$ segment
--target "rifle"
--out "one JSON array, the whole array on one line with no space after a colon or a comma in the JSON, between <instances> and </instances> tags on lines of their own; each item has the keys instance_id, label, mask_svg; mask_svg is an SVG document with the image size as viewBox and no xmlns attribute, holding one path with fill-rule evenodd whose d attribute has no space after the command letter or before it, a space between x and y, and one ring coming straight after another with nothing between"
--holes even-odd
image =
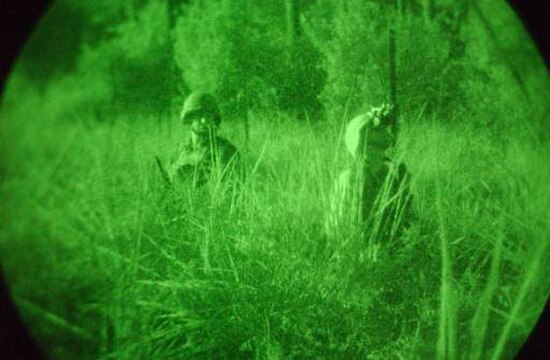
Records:
<instances>
[{"instance_id":1,"label":"rifle","mask_svg":"<svg viewBox=\"0 0 550 360\"><path fill-rule=\"evenodd\" d=\"M396 42L395 29L392 25L389 30L389 71L390 99L390 103L392 107L391 111L389 115L390 123L394 131L394 142L397 137L398 129L398 110L397 87L396 54Z\"/></svg>"},{"instance_id":2,"label":"rifle","mask_svg":"<svg viewBox=\"0 0 550 360\"><path fill-rule=\"evenodd\" d=\"M173 186L172 185L172 183L168 174L162 163L162 162L158 156L155 156L155 161L158 169L163 180L165 185L169 187Z\"/></svg>"}]
</instances>

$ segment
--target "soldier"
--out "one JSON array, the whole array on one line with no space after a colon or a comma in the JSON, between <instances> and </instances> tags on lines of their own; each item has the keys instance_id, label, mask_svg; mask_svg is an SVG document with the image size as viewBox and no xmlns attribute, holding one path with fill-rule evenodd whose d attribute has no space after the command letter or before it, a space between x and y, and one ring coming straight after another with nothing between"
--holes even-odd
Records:
<instances>
[{"instance_id":1,"label":"soldier","mask_svg":"<svg viewBox=\"0 0 550 360\"><path fill-rule=\"evenodd\" d=\"M225 139L218 136L217 132L221 122L221 115L215 99L212 95L207 93L195 92L188 96L184 103L181 118L183 122L190 125L190 135L187 142L171 164L168 173L169 181L173 184L179 183L190 184L197 187L204 185L210 180L222 180L235 179L242 175L242 171L238 152L235 146Z\"/></svg>"},{"instance_id":2,"label":"soldier","mask_svg":"<svg viewBox=\"0 0 550 360\"><path fill-rule=\"evenodd\" d=\"M352 158L351 166L342 172L337 180L330 199L328 216L326 224L328 232L334 234L342 227L359 226L364 236L370 239L380 236L393 238L397 236L410 212L410 195L408 191L408 173L404 165L395 159L394 138L393 130L389 120L391 106L385 104L351 120L346 129L345 138L346 147Z\"/></svg>"}]
</instances>

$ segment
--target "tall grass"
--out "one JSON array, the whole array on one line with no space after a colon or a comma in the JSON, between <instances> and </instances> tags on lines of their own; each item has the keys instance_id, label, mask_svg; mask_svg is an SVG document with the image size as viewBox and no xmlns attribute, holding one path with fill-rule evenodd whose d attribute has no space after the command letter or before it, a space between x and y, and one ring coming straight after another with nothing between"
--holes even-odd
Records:
<instances>
[{"instance_id":1,"label":"tall grass","mask_svg":"<svg viewBox=\"0 0 550 360\"><path fill-rule=\"evenodd\" d=\"M48 352L59 358L255 358L259 359L306 358L438 358L453 359L512 358L539 315L548 287L548 223L546 213L549 195L543 186L550 176L544 165L544 154L524 139L514 138L504 145L482 130L418 120L402 132L402 156L412 174L415 220L391 245L380 239L376 262L362 257L367 243L349 230L335 236L325 233L326 201L337 175L347 166L335 132L324 124L308 125L284 119L252 119L248 149L242 153L249 175L237 194L229 184L215 183L198 191L165 191L154 164L155 155L166 161L183 139L186 129L158 124L158 118L120 118L102 124L86 116L75 116L70 124L51 121L28 109L3 113L2 136L11 149L3 164L8 172L1 186L4 206L0 247L3 263L24 317ZM222 133L242 149L245 140L239 123L223 123Z\"/></svg>"},{"instance_id":2,"label":"tall grass","mask_svg":"<svg viewBox=\"0 0 550 360\"><path fill-rule=\"evenodd\" d=\"M456 358L456 330L456 316L454 286L452 259L452 254L450 250L450 242L442 202L443 191L439 180L436 184L436 209L438 216L440 244L441 248L441 274L440 299L439 320L437 350L437 359L448 359L452 360Z\"/></svg>"}]
</instances>

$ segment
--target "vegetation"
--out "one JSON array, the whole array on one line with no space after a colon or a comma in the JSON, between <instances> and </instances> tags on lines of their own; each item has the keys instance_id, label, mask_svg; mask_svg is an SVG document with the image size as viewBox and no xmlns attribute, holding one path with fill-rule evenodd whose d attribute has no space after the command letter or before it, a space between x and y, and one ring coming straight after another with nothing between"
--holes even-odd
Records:
<instances>
[{"instance_id":1,"label":"vegetation","mask_svg":"<svg viewBox=\"0 0 550 360\"><path fill-rule=\"evenodd\" d=\"M549 76L517 19L505 3L452 1L287 0L261 4L253 0L119 1L96 0L93 6L67 0L55 4L23 54L7 88L1 108L0 137L4 145L1 167L0 255L15 299L25 319L48 354L56 358L90 358L425 359L512 359L533 327L548 294L550 274L548 209L550 205L548 126L544 123L549 110ZM330 191L339 173L349 165L341 139L343 125L352 117L390 98L388 28L395 29L399 115L398 153L412 173L415 219L398 240L376 244L376 258L352 229L343 229L338 238L325 233L324 224ZM241 150L249 176L238 194L219 182L198 191L165 192L154 162L155 155L167 162L188 131L175 117L189 89L204 89L218 95L225 118L220 132ZM80 20L59 61L39 57L41 38L68 21L67 12ZM41 77L42 65L49 73Z\"/></svg>"}]
</instances>

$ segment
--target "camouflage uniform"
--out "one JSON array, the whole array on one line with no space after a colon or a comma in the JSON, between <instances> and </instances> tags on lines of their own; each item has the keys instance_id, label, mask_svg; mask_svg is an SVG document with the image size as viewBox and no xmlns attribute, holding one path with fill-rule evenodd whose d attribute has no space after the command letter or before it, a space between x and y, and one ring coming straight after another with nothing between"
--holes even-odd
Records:
<instances>
[{"instance_id":1,"label":"camouflage uniform","mask_svg":"<svg viewBox=\"0 0 550 360\"><path fill-rule=\"evenodd\" d=\"M240 176L242 171L238 152L235 146L225 139L216 135L221 119L220 112L213 96L205 93L193 93L185 101L181 117L184 122L191 123L191 133L187 142L172 161L168 172L172 184L190 184L194 186L202 186L212 179L219 179L223 180L234 179Z\"/></svg>"},{"instance_id":2,"label":"camouflage uniform","mask_svg":"<svg viewBox=\"0 0 550 360\"><path fill-rule=\"evenodd\" d=\"M346 129L345 138L346 147L353 159L350 166L342 172L336 182L331 195L329 206L329 211L326 223L328 232L333 234L343 228L363 227L366 237L375 236L394 237L398 235L398 230L402 228L403 220L408 217L410 197L408 190L408 173L404 164L395 161L393 151L394 136L391 128L388 124L389 106L383 105L351 120Z\"/></svg>"}]
</instances>

